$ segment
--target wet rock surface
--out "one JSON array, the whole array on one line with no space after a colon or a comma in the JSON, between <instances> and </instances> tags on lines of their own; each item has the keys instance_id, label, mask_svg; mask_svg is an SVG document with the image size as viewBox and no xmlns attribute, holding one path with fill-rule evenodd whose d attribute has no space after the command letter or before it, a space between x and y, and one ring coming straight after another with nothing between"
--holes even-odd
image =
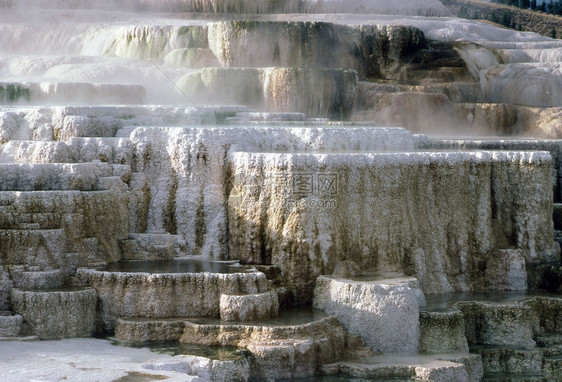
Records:
<instances>
[{"instance_id":1,"label":"wet rock surface","mask_svg":"<svg viewBox=\"0 0 562 382\"><path fill-rule=\"evenodd\" d=\"M440 1L271 1L221 0L203 1L0 1L0 355L2 380L199 381L263 381L324 375L335 380L358 378L434 381L557 380L561 368L560 229L561 174L560 143L557 139L470 137L476 135L518 135L560 138L560 66L562 44L556 40L450 16ZM27 344L22 341L95 335L116 335L121 344L166 349L172 356L110 345L104 340L68 339ZM335 316L311 309L312 304Z\"/></svg>"}]
</instances>

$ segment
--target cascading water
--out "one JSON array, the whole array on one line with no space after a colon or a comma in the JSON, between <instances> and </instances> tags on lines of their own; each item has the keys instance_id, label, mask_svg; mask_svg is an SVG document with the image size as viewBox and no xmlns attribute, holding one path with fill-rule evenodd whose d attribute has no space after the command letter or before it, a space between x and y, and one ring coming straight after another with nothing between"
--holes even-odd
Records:
<instances>
[{"instance_id":1,"label":"cascading water","mask_svg":"<svg viewBox=\"0 0 562 382\"><path fill-rule=\"evenodd\" d=\"M48 0L0 0L0 355L0 371L5 381L51 379L116 381L120 380L219 381L287 380L304 377L348 380L357 374L373 380L474 381L525 377L559 381L562 316L560 248L562 145L558 139L489 138L477 134L560 136L562 42L534 34L512 31L481 22L454 18L442 1L218 0ZM171 355L152 353L143 345L175 352ZM113 340L67 338L115 335ZM26 342L17 340L65 338L61 341ZM49 362L37 355L49 352Z\"/></svg>"}]
</instances>

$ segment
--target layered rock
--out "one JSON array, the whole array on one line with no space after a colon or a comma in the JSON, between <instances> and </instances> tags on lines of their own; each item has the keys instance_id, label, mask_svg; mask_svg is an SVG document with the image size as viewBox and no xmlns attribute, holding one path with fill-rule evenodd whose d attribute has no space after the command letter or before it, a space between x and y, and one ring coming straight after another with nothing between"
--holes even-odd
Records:
<instances>
[{"instance_id":1,"label":"layered rock","mask_svg":"<svg viewBox=\"0 0 562 382\"><path fill-rule=\"evenodd\" d=\"M121 259L118 240L127 236L128 230L127 205L127 194L122 192L123 182L118 178L105 178L114 180L109 189L97 191L31 191L27 192L11 191L0 192L0 199L5 213L0 222L0 235L2 243L0 247L0 257L5 264L38 266L42 269L62 268L68 271L92 261Z\"/></svg>"},{"instance_id":2,"label":"layered rock","mask_svg":"<svg viewBox=\"0 0 562 382\"><path fill-rule=\"evenodd\" d=\"M228 244L226 235L227 225L226 194L234 184L237 176L230 171L228 153L233 148L255 151L292 151L321 152L349 150L353 151L414 149L420 139L403 129L390 128L340 127L318 128L312 126L308 128L260 127L181 128L168 129L157 128L136 128L130 138L136 147L133 173L144 173L143 180L134 189L138 191L136 211L146 211L136 219L145 221L138 226L155 233L163 230L180 235L186 240L188 254L203 254L212 258L226 258Z\"/></svg>"},{"instance_id":3,"label":"layered rock","mask_svg":"<svg viewBox=\"0 0 562 382\"><path fill-rule=\"evenodd\" d=\"M16 312L20 314L30 326L33 333L42 339L53 339L69 337L88 337L94 335L96 317L97 295L95 289L87 288L87 289L40 291L27 291L16 289L12 289L12 304Z\"/></svg>"},{"instance_id":4,"label":"layered rock","mask_svg":"<svg viewBox=\"0 0 562 382\"><path fill-rule=\"evenodd\" d=\"M232 155L234 185L229 197L229 243L231 256L247 262L277 264L290 281L298 300L308 301L317 275L331 273L339 260L352 260L364 269L405 272L418 277L424 292L439 293L456 290L468 290L479 285L480 264L492 249L510 245L523 250L527 261L553 259L557 252L552 240L551 157L546 153L507 152L467 153L418 153L329 155L258 153L236 153ZM528 168L533 168L533 180L514 180L529 175ZM516 218L518 214L532 217L529 221Z\"/></svg>"},{"instance_id":5,"label":"layered rock","mask_svg":"<svg viewBox=\"0 0 562 382\"><path fill-rule=\"evenodd\" d=\"M169 360L155 361L147 363L143 366L145 369L157 372L160 371L167 371L179 373L185 378L186 375L193 375L195 380L204 380L212 382L245 382L250 380L250 364L246 358L240 355L233 355L225 359L214 359L205 357L191 356L183 356L179 361L175 357Z\"/></svg>"},{"instance_id":6,"label":"layered rock","mask_svg":"<svg viewBox=\"0 0 562 382\"><path fill-rule=\"evenodd\" d=\"M438 355L422 355L384 354L379 356L360 358L357 362L345 361L329 365L326 369L339 371L343 375L358 378L366 378L396 380L440 381L444 382L451 381L476 382L481 381L483 376L482 362L478 355L462 354Z\"/></svg>"},{"instance_id":7,"label":"layered rock","mask_svg":"<svg viewBox=\"0 0 562 382\"><path fill-rule=\"evenodd\" d=\"M100 311L103 330L111 332L115 329L116 320L120 317L140 317L157 318L180 317L220 317L220 300L222 294L254 294L267 291L267 282L264 274L260 272L254 273L234 273L230 274L210 273L149 274L145 273L107 272L87 269L79 269L77 273L86 284L92 286L97 291L100 302Z\"/></svg>"},{"instance_id":8,"label":"layered rock","mask_svg":"<svg viewBox=\"0 0 562 382\"><path fill-rule=\"evenodd\" d=\"M14 283L15 288L26 290L43 290L59 288L64 284L64 273L59 269L55 270L37 271L26 271L13 266L11 267L11 273Z\"/></svg>"},{"instance_id":9,"label":"layered rock","mask_svg":"<svg viewBox=\"0 0 562 382\"><path fill-rule=\"evenodd\" d=\"M486 79L486 85L485 92L487 99L491 102L500 102L531 106L552 107L558 107L562 106L562 94L560 90L562 87L562 80L560 75L562 63L537 64L518 64L502 65L496 66L486 71L485 75ZM516 81L512 80L517 77Z\"/></svg>"},{"instance_id":10,"label":"layered rock","mask_svg":"<svg viewBox=\"0 0 562 382\"><path fill-rule=\"evenodd\" d=\"M208 46L223 67L276 67L280 69L284 67L323 68L348 68L357 72L360 78L379 76L393 65L426 46L426 39L419 29L394 25L341 25L318 21L309 22L297 21L227 21L215 22L208 25Z\"/></svg>"},{"instance_id":11,"label":"layered rock","mask_svg":"<svg viewBox=\"0 0 562 382\"><path fill-rule=\"evenodd\" d=\"M73 6L79 8L112 9L118 6L136 10L184 12L221 13L246 13L250 14L273 13L295 13L299 12L322 13L363 13L394 14L404 14L426 16L447 16L451 14L441 2L434 0L415 1L411 0L399 2L397 1L377 2L362 0L345 1L323 0L294 0L286 1L280 4L273 0L261 0L257 1L241 0L192 0L188 1L180 0L171 0L164 3L152 0L129 0L123 3L113 0L103 0L93 4L87 2L77 1ZM27 7L39 7L48 8L52 6L36 0L26 0L20 3L8 1L4 7L10 8Z\"/></svg>"},{"instance_id":12,"label":"layered rock","mask_svg":"<svg viewBox=\"0 0 562 382\"><path fill-rule=\"evenodd\" d=\"M74 164L58 164L50 163L48 164L0 164L0 191L49 191L58 190L63 191L68 190L93 191L97 189L98 183L98 178L113 176L113 169L106 164L98 163Z\"/></svg>"},{"instance_id":13,"label":"layered rock","mask_svg":"<svg viewBox=\"0 0 562 382\"><path fill-rule=\"evenodd\" d=\"M273 379L292 378L313 376L318 368L324 364L332 362L342 356L345 345L345 337L343 329L334 317L328 317L305 324L275 326L265 325L245 325L239 324L233 325L207 324L187 322L180 342L213 345L231 345L245 347L251 352L254 359L252 374L259 379Z\"/></svg>"}]
</instances>

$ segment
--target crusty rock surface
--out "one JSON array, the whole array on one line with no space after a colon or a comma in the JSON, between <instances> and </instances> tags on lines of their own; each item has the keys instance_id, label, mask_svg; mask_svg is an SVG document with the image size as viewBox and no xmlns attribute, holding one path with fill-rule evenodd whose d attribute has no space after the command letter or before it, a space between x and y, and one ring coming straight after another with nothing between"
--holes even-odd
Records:
<instances>
[{"instance_id":1,"label":"crusty rock surface","mask_svg":"<svg viewBox=\"0 0 562 382\"><path fill-rule=\"evenodd\" d=\"M455 304L455 308L461 310L464 316L467 341L470 346L479 345L517 346L525 348L533 348L537 345L533 338L533 320L534 316L533 311L530 307L520 304L498 304L483 302L459 302Z\"/></svg>"},{"instance_id":2,"label":"crusty rock surface","mask_svg":"<svg viewBox=\"0 0 562 382\"><path fill-rule=\"evenodd\" d=\"M358 378L384 378L391 380L398 378L407 380L412 379L423 381L432 381L437 380L445 382L452 381L475 382L481 381L483 374L482 362L479 355L466 354L459 354L423 355L417 354L410 355L398 354L383 354L354 361L341 361L328 367L336 366L343 374Z\"/></svg>"},{"instance_id":3,"label":"crusty rock surface","mask_svg":"<svg viewBox=\"0 0 562 382\"><path fill-rule=\"evenodd\" d=\"M234 295L222 294L220 298L220 316L221 320L230 321L248 321L266 319L277 316L279 309L279 303L276 291L268 291L263 293L243 295Z\"/></svg>"},{"instance_id":4,"label":"crusty rock surface","mask_svg":"<svg viewBox=\"0 0 562 382\"><path fill-rule=\"evenodd\" d=\"M129 197L123 190L123 183L118 177L114 179L108 190L82 192L78 191L31 191L27 192L11 191L0 192L0 202L7 213L0 216L0 257L6 264L38 266L42 269L70 268L96 261L115 261L120 259L121 253L118 240L127 237L129 229L127 206ZM75 265L66 254L78 254L80 260Z\"/></svg>"},{"instance_id":5,"label":"crusty rock surface","mask_svg":"<svg viewBox=\"0 0 562 382\"><path fill-rule=\"evenodd\" d=\"M15 337L19 335L21 331L22 327L23 320L22 316L18 314L14 315L8 314L1 314L5 312L0 312L0 337Z\"/></svg>"},{"instance_id":6,"label":"crusty rock surface","mask_svg":"<svg viewBox=\"0 0 562 382\"><path fill-rule=\"evenodd\" d=\"M10 309L10 298L11 290L14 286L13 280L11 278L10 274L4 267L0 266L0 311L4 311Z\"/></svg>"},{"instance_id":7,"label":"crusty rock surface","mask_svg":"<svg viewBox=\"0 0 562 382\"><path fill-rule=\"evenodd\" d=\"M552 158L547 152L499 152L426 152L350 154L252 153L235 152L230 155L234 182L228 201L229 231L229 248L232 257L251 263L272 263L278 265L290 283L298 301L310 301L316 275L331 274L339 261L352 260L364 269L374 268L379 271L398 271L415 276L426 293L437 293L484 288L479 268L494 248L512 247L522 250L526 261L551 261L559 255L553 241L552 208Z\"/></svg>"},{"instance_id":8,"label":"crusty rock surface","mask_svg":"<svg viewBox=\"0 0 562 382\"><path fill-rule=\"evenodd\" d=\"M64 273L59 269L55 270L37 271L31 271L17 270L15 266L12 269L12 275L14 282L14 287L20 289L26 290L51 289L61 287L64 283Z\"/></svg>"},{"instance_id":9,"label":"crusty rock surface","mask_svg":"<svg viewBox=\"0 0 562 382\"><path fill-rule=\"evenodd\" d=\"M131 135L131 140L136 147L133 173L143 173L144 181L140 181L141 194L134 193L138 202L138 211L144 211L139 220L144 220L139 226L148 231L160 231L177 232L186 240L188 254L201 254L211 258L224 259L228 251L227 195L234 185L238 175L231 171L228 153L233 149L256 151L310 152L335 150L339 151L352 150L411 150L415 148L420 138L403 129L396 128L340 127L319 128L315 127L303 128L287 127L240 127L200 128L136 128ZM231 251L233 259L239 256Z\"/></svg>"},{"instance_id":10,"label":"crusty rock surface","mask_svg":"<svg viewBox=\"0 0 562 382\"><path fill-rule=\"evenodd\" d=\"M95 331L97 299L97 293L92 287L73 290L45 291L25 291L17 289L12 289L12 304L14 311L21 315L25 321L30 325L32 333L36 335L41 339L53 339L73 337L91 337Z\"/></svg>"},{"instance_id":11,"label":"crusty rock surface","mask_svg":"<svg viewBox=\"0 0 562 382\"><path fill-rule=\"evenodd\" d=\"M255 359L253 366L252 375L264 380L274 379L312 377L322 365L335 361L343 356L345 345L345 332L335 317L326 317L319 320L299 325L279 326L264 324L210 324L187 322L180 342L208 345L225 345L245 347L250 351Z\"/></svg>"},{"instance_id":12,"label":"crusty rock surface","mask_svg":"<svg viewBox=\"0 0 562 382\"><path fill-rule=\"evenodd\" d=\"M524 252L520 250L508 249L498 249L492 253L486 264L485 276L487 288L491 290L527 290L527 273Z\"/></svg>"},{"instance_id":13,"label":"crusty rock surface","mask_svg":"<svg viewBox=\"0 0 562 382\"><path fill-rule=\"evenodd\" d=\"M174 341L178 341L181 337L186 324L185 319L179 318L165 318L161 319L145 318L120 318L116 320L115 333L115 337L123 341L131 343L163 342Z\"/></svg>"},{"instance_id":14,"label":"crusty rock surface","mask_svg":"<svg viewBox=\"0 0 562 382\"><path fill-rule=\"evenodd\" d=\"M78 270L77 274L84 283L96 289L100 301L99 305L103 329L110 332L114 331L117 318L124 317L165 318L170 317L219 317L220 313L219 305L222 294L254 294L267 291L267 281L265 276L262 272L248 273L233 273L229 274L207 273L156 274L140 273L108 272L82 268Z\"/></svg>"},{"instance_id":15,"label":"crusty rock surface","mask_svg":"<svg viewBox=\"0 0 562 382\"><path fill-rule=\"evenodd\" d=\"M360 277L356 279L331 276L319 276L314 293L314 306L336 316L349 333L360 336L362 340L376 352L397 353L417 353L419 346L420 329L419 324L419 306L425 302L424 296L416 279L411 277L377 278Z\"/></svg>"},{"instance_id":16,"label":"crusty rock surface","mask_svg":"<svg viewBox=\"0 0 562 382\"><path fill-rule=\"evenodd\" d=\"M443 312L421 312L419 321L420 325L420 340L419 351L422 353L434 354L457 353L467 353L469 350L465 334L464 316L460 311L454 310Z\"/></svg>"}]
</instances>

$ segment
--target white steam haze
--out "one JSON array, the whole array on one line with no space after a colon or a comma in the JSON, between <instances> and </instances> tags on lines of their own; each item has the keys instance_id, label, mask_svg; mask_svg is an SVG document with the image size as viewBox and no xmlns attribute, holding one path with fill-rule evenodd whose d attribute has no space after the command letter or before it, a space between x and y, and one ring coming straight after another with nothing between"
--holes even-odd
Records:
<instances>
[{"instance_id":1,"label":"white steam haze","mask_svg":"<svg viewBox=\"0 0 562 382\"><path fill-rule=\"evenodd\" d=\"M209 24L224 16L218 15L193 17L175 12L189 11L251 13L253 20L330 22L339 25L408 25L421 29L430 40L475 42L484 49L468 47L460 52L475 78L479 79L483 92L496 102L507 100L524 105L550 106L560 104L562 42L532 33L514 31L475 21L450 17L445 7L438 0L372 0L338 1L303 0L297 1L251 0L101 0L0 0L0 83L18 84L31 90L34 95L27 103L36 104L187 104L200 103L197 99L187 99L175 88L188 75L203 67L228 66L219 49L233 39L220 28L207 28ZM229 52L231 62L244 62L246 56L263 56L265 51L271 51L268 40L256 36L251 45ZM201 26L199 42L190 37L185 28ZM197 54L197 62L188 61L189 54ZM203 49L198 45L201 41L210 44Z\"/></svg>"},{"instance_id":2,"label":"white steam haze","mask_svg":"<svg viewBox=\"0 0 562 382\"><path fill-rule=\"evenodd\" d=\"M408 1L319 1L225 0L194 1L174 0L0 0L0 82L16 84L30 89L34 95L31 104L99 104L124 103L185 104L187 101L174 85L183 77L194 70L181 63L186 48L191 48L186 40L182 27L207 24L206 21L177 19L169 14L151 12L181 12L185 11L250 13L280 12L284 13L303 12L392 13L432 15L447 15L447 10L436 0ZM208 60L208 66L221 66L217 61ZM259 45L249 48L259 50Z\"/></svg>"},{"instance_id":3,"label":"white steam haze","mask_svg":"<svg viewBox=\"0 0 562 382\"><path fill-rule=\"evenodd\" d=\"M247 14L268 13L349 13L391 14L433 16L445 16L450 14L446 7L438 0L300 0L288 0L284 1L270 0L60 0L52 1L30 0L0 0L0 6L9 7L17 7L27 9L34 7L60 9L65 8L134 10L170 12L243 13Z\"/></svg>"},{"instance_id":4,"label":"white steam haze","mask_svg":"<svg viewBox=\"0 0 562 382\"><path fill-rule=\"evenodd\" d=\"M185 42L173 40L181 26L201 24L194 22L167 20L151 15L138 16L133 13L114 12L101 10L70 9L62 11L51 9L25 8L20 5L3 10L0 16L0 82L25 84L36 94L32 103L77 104L86 102L99 104L126 103L186 103L168 77L176 81L191 69L163 65L163 56ZM149 40L146 44L127 44L127 38L143 35ZM89 2L79 3L86 6Z\"/></svg>"}]
</instances>

